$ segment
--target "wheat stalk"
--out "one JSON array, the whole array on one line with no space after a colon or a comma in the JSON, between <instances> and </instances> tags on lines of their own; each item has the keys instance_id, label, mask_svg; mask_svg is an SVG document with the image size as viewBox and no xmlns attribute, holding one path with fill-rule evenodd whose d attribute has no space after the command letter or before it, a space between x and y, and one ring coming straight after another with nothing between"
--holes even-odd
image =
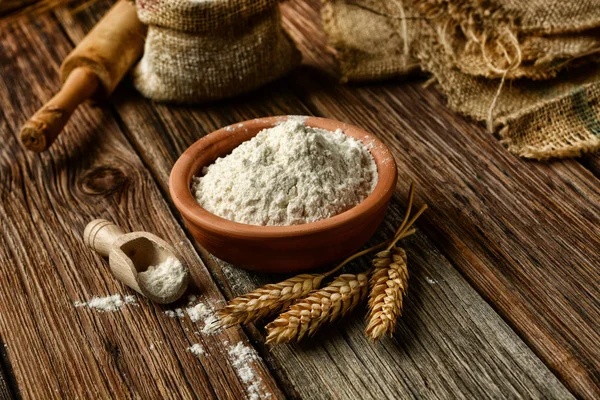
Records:
<instances>
[{"instance_id":1,"label":"wheat stalk","mask_svg":"<svg viewBox=\"0 0 600 400\"><path fill-rule=\"evenodd\" d=\"M372 341L376 341L380 339L385 335L392 335L396 326L397 318L402 315L403 303L403 298L406 294L408 287L408 274L406 254L402 248L394 247L392 249L382 251L376 255L373 264L375 268L370 280L370 284L371 290L369 296L369 304L370 312L368 324L366 330L366 334Z\"/></svg>"},{"instance_id":2,"label":"wheat stalk","mask_svg":"<svg viewBox=\"0 0 600 400\"><path fill-rule=\"evenodd\" d=\"M390 243L384 242L356 253L346 259L331 270L322 274L302 274L278 283L265 285L249 293L231 300L226 307L217 312L220 327L225 327L237 324L249 324L266 318L290 306L294 300L305 297L311 292L319 288L323 280L336 272L349 262L363 255L381 249ZM407 236L415 232L409 231Z\"/></svg>"},{"instance_id":3,"label":"wheat stalk","mask_svg":"<svg viewBox=\"0 0 600 400\"><path fill-rule=\"evenodd\" d=\"M408 272L406 268L406 261L401 262L404 251L394 246L399 240L415 233L411 226L427 207L426 205L409 221L409 217L414 195L414 186L411 185L407 212L393 239L353 254L330 271L320 274L301 274L278 283L265 285L249 293L231 300L226 307L218 311L219 326L223 327L241 323L246 324L260 320L286 309L277 319L267 325L267 343L281 343L300 340L306 336L311 336L324 324L341 317L356 307L368 292L370 272L358 274L343 274L334 279L326 288L318 289L324 279L334 274L350 261L365 254L387 247L384 251L379 252L373 261L374 269L370 305L372 310L371 320L367 332L368 336L380 338L384 333L390 333L389 323L392 330L396 320L402 309L402 297L407 287ZM387 292L382 285L389 285ZM383 319L388 318L388 322L382 324ZM391 301L392 307L384 306Z\"/></svg>"},{"instance_id":4,"label":"wheat stalk","mask_svg":"<svg viewBox=\"0 0 600 400\"><path fill-rule=\"evenodd\" d=\"M368 289L368 273L361 273L357 274L343 274L339 276L327 287L314 291L304 299L298 300L274 321L266 325L267 333L266 343L278 344L293 341L298 341L307 336L311 336L324 324L340 318L356 307L366 296Z\"/></svg>"},{"instance_id":5,"label":"wheat stalk","mask_svg":"<svg viewBox=\"0 0 600 400\"><path fill-rule=\"evenodd\" d=\"M397 241L406 236L407 231L427 208L425 204L409 221L414 195L414 185L410 184L409 201L406 213L402 222L395 234L394 238L385 250L378 253L372 261L374 270L370 281L369 306L370 310L367 327L365 333L373 341L378 341L386 334L391 336L395 329L398 317L402 315L403 299L407 292L409 275L408 271L406 254L403 249L396 247Z\"/></svg>"},{"instance_id":6,"label":"wheat stalk","mask_svg":"<svg viewBox=\"0 0 600 400\"><path fill-rule=\"evenodd\" d=\"M249 293L231 300L226 307L218 311L219 323L221 327L234 325L239 323L246 324L266 318L276 313L290 305L293 300L303 297L319 287L326 274L301 274L278 283L265 285Z\"/></svg>"}]
</instances>

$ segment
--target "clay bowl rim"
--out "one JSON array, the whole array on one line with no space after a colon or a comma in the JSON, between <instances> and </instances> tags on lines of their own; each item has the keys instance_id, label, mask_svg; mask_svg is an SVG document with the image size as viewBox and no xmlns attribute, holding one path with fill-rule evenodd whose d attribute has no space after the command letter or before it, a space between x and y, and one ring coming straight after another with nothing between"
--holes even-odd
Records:
<instances>
[{"instance_id":1,"label":"clay bowl rim","mask_svg":"<svg viewBox=\"0 0 600 400\"><path fill-rule=\"evenodd\" d=\"M360 141L370 150L378 169L378 183L369 196L356 206L330 218L310 223L287 226L261 226L235 222L218 216L208 211L198 204L191 190L191 180L206 164L194 165L200 153L206 148L222 140L235 140L235 133L248 128L258 128L257 133L263 129L275 126L294 116L285 115L252 119L224 127L208 134L195 142L184 151L172 168L169 181L170 193L176 207L187 221L210 232L234 238L255 239L259 240L307 236L328 231L347 224L370 210L376 210L385 206L391 197L385 194L394 191L397 179L397 168L393 155L386 145L373 135L358 127L332 119L316 117L304 117L306 125L329 130L341 129L343 133Z\"/></svg>"}]
</instances>

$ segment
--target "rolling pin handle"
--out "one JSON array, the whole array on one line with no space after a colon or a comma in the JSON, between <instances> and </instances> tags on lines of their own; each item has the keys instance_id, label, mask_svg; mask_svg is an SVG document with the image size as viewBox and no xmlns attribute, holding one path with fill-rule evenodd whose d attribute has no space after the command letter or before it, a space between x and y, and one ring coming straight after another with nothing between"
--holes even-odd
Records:
<instances>
[{"instance_id":1,"label":"rolling pin handle","mask_svg":"<svg viewBox=\"0 0 600 400\"><path fill-rule=\"evenodd\" d=\"M84 243L89 247L93 249L104 257L108 257L113 244L120 237L125 234L124 233L121 228L112 222L102 219L97 219L90 222L86 227L83 235Z\"/></svg>"},{"instance_id":2,"label":"rolling pin handle","mask_svg":"<svg viewBox=\"0 0 600 400\"><path fill-rule=\"evenodd\" d=\"M35 152L42 152L49 148L61 132L76 108L95 93L98 88L100 83L97 75L88 68L81 67L73 70L67 78L60 91L28 120L23 126L20 133L20 139L23 146L28 149Z\"/></svg>"}]
</instances>

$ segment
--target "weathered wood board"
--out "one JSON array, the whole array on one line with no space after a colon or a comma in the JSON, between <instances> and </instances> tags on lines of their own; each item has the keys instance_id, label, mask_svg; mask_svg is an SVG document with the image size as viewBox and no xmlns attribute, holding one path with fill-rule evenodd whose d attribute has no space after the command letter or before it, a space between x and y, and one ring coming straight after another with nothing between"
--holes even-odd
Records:
<instances>
[{"instance_id":1,"label":"weathered wood board","mask_svg":"<svg viewBox=\"0 0 600 400\"><path fill-rule=\"evenodd\" d=\"M0 134L5 144L0 153L0 215L4 221L0 242L0 331L20 394L25 398L106 397L155 397L244 398L248 390L231 365L227 347L250 336L265 362L253 364L265 396L298 398L572 398L564 383L580 397L594 397L598 392L598 292L597 249L600 184L592 174L597 158L548 164L530 163L515 159L484 131L449 111L436 91L421 89L421 82L339 86L332 80L334 65L325 47L315 2L296 0L283 5L285 24L303 51L306 67L254 93L209 105L190 107L159 105L141 98L126 82L106 106L79 110L64 135L50 152L37 157L21 150L15 138L20 125L58 86L57 69L61 59L103 13L110 2L100 0L75 16L63 9L50 16L25 20L0 32ZM419 233L406 241L411 279L405 314L394 337L374 346L364 338L364 308L318 335L316 340L290 346L264 346L262 327L231 328L215 335L201 334L201 325L164 316L166 308L143 301L112 314L74 308L72 302L114 293L132 294L111 277L107 263L82 245L81 233L88 219L106 216L128 229L147 229L176 244L191 267L202 300L218 308L224 291L228 298L280 277L248 273L213 258L198 247L204 262L197 256L168 199L168 175L173 162L189 144L218 127L248 119L277 114L316 114L355 123L380 136L395 152L401 179L385 222L372 242L388 237L402 216L409 180L418 182L417 205L426 200L431 207L418 223ZM201 343L208 355L195 359L186 349L193 343ZM364 269L367 259L352 264L348 270ZM0 377L0 397L9 390Z\"/></svg>"},{"instance_id":2,"label":"weathered wood board","mask_svg":"<svg viewBox=\"0 0 600 400\"><path fill-rule=\"evenodd\" d=\"M290 396L366 398L423 396L440 397L456 395L484 397L500 396L504 393L530 397L560 397L569 396L523 344L468 285L426 237L421 235L410 242L409 253L415 260L408 310L397 337L377 348L367 343L362 333L364 325L360 311L337 330L326 331L314 343L261 349ZM153 104L124 89L119 93L116 108L130 138L166 193L170 168L180 153L195 140L216 128L250 118L278 114L307 114L311 110L287 88L286 81L280 81L254 93L222 103L191 108ZM205 260L215 276L232 295L238 295L274 278L247 273L205 254ZM74 19L67 13L59 13L61 22L74 41L79 41L85 31L94 19L94 13ZM404 200L405 183L397 195L394 207L387 220L388 227L379 234L390 234L393 223L399 219L398 201ZM512 364L523 354L529 360L524 364ZM261 331L251 330L259 340L263 337ZM469 336L464 331L448 329L462 327L473 334ZM303 74L293 74L291 79L302 79ZM515 380L513 373L522 369ZM521 379L530 383L521 386Z\"/></svg>"},{"instance_id":3,"label":"weathered wood board","mask_svg":"<svg viewBox=\"0 0 600 400\"><path fill-rule=\"evenodd\" d=\"M201 300L215 307L222 297L203 264L173 217L152 176L132 149L109 110L87 106L77 112L60 141L48 152L41 155L27 153L19 146L16 134L20 126L58 87L58 65L72 46L55 19L45 16L22 22L0 32L0 131L3 143L0 153L0 215L3 222L0 237L0 331L21 395L25 398L245 398L248 384L242 381L228 353L229 347L239 342L249 345L241 329L230 329L214 335L202 333L202 325L186 319L173 319L164 314L165 307L153 305L138 295L138 306L130 305L115 313L73 307L74 302L115 293L134 294L111 275L106 261L84 246L81 236L86 223L99 216L114 221L126 230L146 230L157 234L175 245L189 266ZM281 397L277 384L261 360L250 364L257 380L262 380L260 394ZM206 356L196 358L186 349L199 342L206 351Z\"/></svg>"}]
</instances>

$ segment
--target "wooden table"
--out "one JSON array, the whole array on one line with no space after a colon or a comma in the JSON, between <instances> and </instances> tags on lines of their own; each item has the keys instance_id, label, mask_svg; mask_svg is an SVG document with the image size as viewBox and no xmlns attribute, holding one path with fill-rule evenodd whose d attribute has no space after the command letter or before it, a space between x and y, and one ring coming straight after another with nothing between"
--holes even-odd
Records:
<instances>
[{"instance_id":1,"label":"wooden table","mask_svg":"<svg viewBox=\"0 0 600 400\"><path fill-rule=\"evenodd\" d=\"M156 104L141 97L126 82L104 107L85 107L76 112L65 133L49 152L37 156L21 149L16 136L21 124L59 87L58 69L62 59L109 6L109 1L100 0L74 16L65 9L0 27L0 217L2 221L0 252L0 396L20 395L25 398L245 398L248 386L237 374L227 349L239 342L255 348L262 358L250 365L264 397L376 399L387 398L600 398L600 157L544 163L532 162L513 157L485 129L451 112L435 88L423 89L423 79L342 86L332 79L334 65L319 24L317 1L283 3L284 23L304 53L304 66L286 78L253 93L226 101L191 108ZM400 178L389 213L374 241L388 237L404 211L409 182L418 184L416 205L427 202L431 207L418 223L418 233L406 242L411 278L406 310L394 337L374 346L364 338L364 309L299 345L265 346L262 326L243 328L236 326L213 335L198 333L200 324L164 315L169 308L139 299L139 306L126 306L119 312L100 313L72 306L73 302L116 293L133 294L110 275L107 262L85 247L80 236L87 221L103 216L130 230L150 230L176 245L190 266L200 300L218 307L222 301L282 277L251 274L212 258L192 240L168 196L168 174L179 154L197 139L219 127L248 119L277 114L310 114L351 122L379 136L395 153ZM186 348L200 342L207 354L196 359ZM355 270L365 266L364 259L348 267Z\"/></svg>"}]
</instances>

